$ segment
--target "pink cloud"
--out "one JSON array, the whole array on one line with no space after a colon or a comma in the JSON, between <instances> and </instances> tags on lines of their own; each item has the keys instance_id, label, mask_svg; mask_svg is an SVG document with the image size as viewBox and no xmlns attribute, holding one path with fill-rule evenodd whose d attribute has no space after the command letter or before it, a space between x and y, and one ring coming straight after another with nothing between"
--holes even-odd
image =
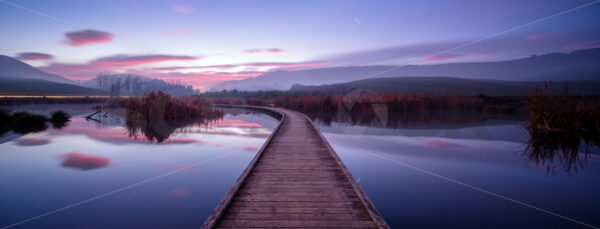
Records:
<instances>
[{"instance_id":1,"label":"pink cloud","mask_svg":"<svg viewBox=\"0 0 600 229\"><path fill-rule=\"evenodd\" d=\"M451 59L461 57L461 55L456 54L444 53L446 54L441 54L425 56L424 59L428 61L439 61Z\"/></svg>"},{"instance_id":2,"label":"pink cloud","mask_svg":"<svg viewBox=\"0 0 600 229\"><path fill-rule=\"evenodd\" d=\"M74 75L87 77L94 76L99 72L111 71L122 68L140 65L173 61L188 61L197 60L198 58L190 56L180 55L134 55L136 56L128 55L114 55L112 56L104 57L93 60L87 63L81 64L55 63L40 68L41 70L62 75Z\"/></svg>"},{"instance_id":3,"label":"pink cloud","mask_svg":"<svg viewBox=\"0 0 600 229\"><path fill-rule=\"evenodd\" d=\"M526 40L534 41L545 40L550 40L557 39L563 37L564 37L564 35L558 34L543 34L539 33L541 34L532 34L526 37Z\"/></svg>"},{"instance_id":4,"label":"pink cloud","mask_svg":"<svg viewBox=\"0 0 600 229\"><path fill-rule=\"evenodd\" d=\"M69 152L71 153L66 153L59 156L66 159L60 164L64 167L68 167L83 170L89 170L101 168L110 165L110 159L106 157L100 156L87 155L79 152Z\"/></svg>"},{"instance_id":5,"label":"pink cloud","mask_svg":"<svg viewBox=\"0 0 600 229\"><path fill-rule=\"evenodd\" d=\"M272 62L252 63L243 64L243 66L252 67L263 67L282 68L287 68L308 67L330 65L331 63L332 62L320 61L310 61L308 62L287 63Z\"/></svg>"},{"instance_id":6,"label":"pink cloud","mask_svg":"<svg viewBox=\"0 0 600 229\"><path fill-rule=\"evenodd\" d=\"M196 60L196 57L181 55L140 55L136 56L122 55L114 55L116 56L111 56L98 59L92 62L94 63L106 66L132 66L146 64L162 62L173 61L187 61Z\"/></svg>"},{"instance_id":7,"label":"pink cloud","mask_svg":"<svg viewBox=\"0 0 600 229\"><path fill-rule=\"evenodd\" d=\"M53 56L49 54L33 52L22 52L24 53L19 53L15 58L23 61L30 60L46 60L53 59Z\"/></svg>"},{"instance_id":8,"label":"pink cloud","mask_svg":"<svg viewBox=\"0 0 600 229\"><path fill-rule=\"evenodd\" d=\"M591 41L593 42L588 42L572 44L567 46L563 47L563 49L568 50L574 50L589 49L600 48L600 41Z\"/></svg>"},{"instance_id":9,"label":"pink cloud","mask_svg":"<svg viewBox=\"0 0 600 229\"><path fill-rule=\"evenodd\" d=\"M276 48L272 48L270 49L266 49L266 52L275 53L279 53L285 51L282 49Z\"/></svg>"},{"instance_id":10,"label":"pink cloud","mask_svg":"<svg viewBox=\"0 0 600 229\"><path fill-rule=\"evenodd\" d=\"M184 5L176 5L172 7L172 10L177 13L184 14L191 14L195 12L195 9L193 7Z\"/></svg>"},{"instance_id":11,"label":"pink cloud","mask_svg":"<svg viewBox=\"0 0 600 229\"><path fill-rule=\"evenodd\" d=\"M269 48L267 49L250 49L244 50L245 53L252 54L267 52L268 53L280 53L284 51L283 49L277 48Z\"/></svg>"},{"instance_id":12,"label":"pink cloud","mask_svg":"<svg viewBox=\"0 0 600 229\"><path fill-rule=\"evenodd\" d=\"M328 65L332 62L318 61L310 61L308 62L289 62L285 63L277 62L265 62L247 63L235 64L217 65L195 66L177 66L157 67L153 68L154 70L167 71L189 70L216 69L229 69L239 67L247 67L254 68L258 67L281 68L291 68L304 67L319 66ZM250 73L253 71L246 71L246 73ZM263 73L261 72L254 72L257 73Z\"/></svg>"},{"instance_id":13,"label":"pink cloud","mask_svg":"<svg viewBox=\"0 0 600 229\"><path fill-rule=\"evenodd\" d=\"M167 71L188 70L193 69L228 69L240 66L241 65L208 65L206 66L174 66L162 67L158 67L152 68L156 70Z\"/></svg>"},{"instance_id":14,"label":"pink cloud","mask_svg":"<svg viewBox=\"0 0 600 229\"><path fill-rule=\"evenodd\" d=\"M106 32L94 30L83 30L79 31L70 32L65 34L67 41L64 43L71 46L83 46L93 44L107 43L113 40L114 35Z\"/></svg>"},{"instance_id":15,"label":"pink cloud","mask_svg":"<svg viewBox=\"0 0 600 229\"><path fill-rule=\"evenodd\" d=\"M49 144L50 142L49 140L43 139L24 138L20 138L13 140L17 145L24 146L36 146Z\"/></svg>"},{"instance_id":16,"label":"pink cloud","mask_svg":"<svg viewBox=\"0 0 600 229\"><path fill-rule=\"evenodd\" d=\"M167 194L170 196L175 197L179 197L188 196L191 192L192 191L188 188L176 188L169 190Z\"/></svg>"},{"instance_id":17,"label":"pink cloud","mask_svg":"<svg viewBox=\"0 0 600 229\"><path fill-rule=\"evenodd\" d=\"M258 76L264 72L220 72L204 71L206 72L182 73L177 72L157 73L146 73L155 78L164 80L168 81L171 80L175 80L184 81L188 84L192 85L196 89L202 89L208 86L225 81L232 80L239 80L247 78Z\"/></svg>"},{"instance_id":18,"label":"pink cloud","mask_svg":"<svg viewBox=\"0 0 600 229\"><path fill-rule=\"evenodd\" d=\"M454 147L461 147L462 145L457 143L445 141L437 140L427 140L422 143L426 146L435 148Z\"/></svg>"}]
</instances>

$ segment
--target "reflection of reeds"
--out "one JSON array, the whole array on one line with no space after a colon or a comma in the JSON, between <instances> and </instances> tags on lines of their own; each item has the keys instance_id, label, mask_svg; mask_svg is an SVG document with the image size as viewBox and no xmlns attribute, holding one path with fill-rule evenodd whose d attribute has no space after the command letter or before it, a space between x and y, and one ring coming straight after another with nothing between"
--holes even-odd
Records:
<instances>
[{"instance_id":1,"label":"reflection of reeds","mask_svg":"<svg viewBox=\"0 0 600 229\"><path fill-rule=\"evenodd\" d=\"M48 126L47 122L50 122L54 128L59 129L66 126L70 120L70 118L68 114L62 111L53 112L51 118L48 118L42 115L32 114L25 112L16 112L11 115L4 111L0 111L0 135L10 131L21 134L25 134L34 132L38 132L46 130Z\"/></svg>"},{"instance_id":2,"label":"reflection of reeds","mask_svg":"<svg viewBox=\"0 0 600 229\"><path fill-rule=\"evenodd\" d=\"M530 159L539 164L552 163L555 159L559 161L566 171L577 168L581 159L587 157L589 152L587 150L588 146L600 144L600 103L573 96L569 94L568 88L564 88L558 95L553 95L547 85L544 89L537 91L528 97L526 104L529 114L525 126L531 137L526 151ZM586 149L581 152L581 146Z\"/></svg>"},{"instance_id":3,"label":"reflection of reeds","mask_svg":"<svg viewBox=\"0 0 600 229\"><path fill-rule=\"evenodd\" d=\"M207 124L211 121L222 118L224 112L213 108L210 102L199 97L193 97L173 98L169 95L160 91L156 93L153 92L142 98L130 98L127 103L127 120L126 124L129 131L129 135L133 137L142 134L150 141L162 142L170 136L176 129L187 126L197 124Z\"/></svg>"},{"instance_id":4,"label":"reflection of reeds","mask_svg":"<svg viewBox=\"0 0 600 229\"><path fill-rule=\"evenodd\" d=\"M70 120L70 116L65 112L61 111L56 111L51 114L51 118L49 120L53 127L53 128L58 129L60 129L66 126Z\"/></svg>"},{"instance_id":5,"label":"reflection of reeds","mask_svg":"<svg viewBox=\"0 0 600 229\"><path fill-rule=\"evenodd\" d=\"M521 100L517 98L478 96L465 96L418 94L386 93L371 93L363 91L358 92L342 95L310 95L306 94L292 95L282 95L266 100L259 97L252 97L244 99L227 97L223 98L214 98L213 101L218 104L250 105L259 106L272 105L302 112L308 115L315 120L327 125L334 122L368 125L374 125L395 128L416 124L438 122L456 124L483 121L482 113L493 114L517 114L522 106Z\"/></svg>"},{"instance_id":6,"label":"reflection of reeds","mask_svg":"<svg viewBox=\"0 0 600 229\"><path fill-rule=\"evenodd\" d=\"M308 114L315 119L326 125L335 122L380 126L395 128L417 124L425 124L435 122L454 124L483 121L482 113L490 111L515 113L520 105L518 100L498 98L505 103L495 101L489 102L490 98L484 97L441 95L388 93L384 94L359 93L355 94L326 96L286 96L273 99L267 102L283 107L300 111ZM495 108L497 103L513 108L506 110Z\"/></svg>"}]
</instances>

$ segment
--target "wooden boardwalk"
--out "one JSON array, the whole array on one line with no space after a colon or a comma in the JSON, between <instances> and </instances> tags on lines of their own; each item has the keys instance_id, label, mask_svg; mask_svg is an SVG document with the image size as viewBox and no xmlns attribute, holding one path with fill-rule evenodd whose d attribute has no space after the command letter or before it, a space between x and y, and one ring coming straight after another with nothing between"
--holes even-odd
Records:
<instances>
[{"instance_id":1,"label":"wooden boardwalk","mask_svg":"<svg viewBox=\"0 0 600 229\"><path fill-rule=\"evenodd\" d=\"M284 109L251 107L254 109L259 109L279 114L281 122L234 185L204 224L203 228L310 228L389 228L375 208L322 135L305 115Z\"/></svg>"}]
</instances>

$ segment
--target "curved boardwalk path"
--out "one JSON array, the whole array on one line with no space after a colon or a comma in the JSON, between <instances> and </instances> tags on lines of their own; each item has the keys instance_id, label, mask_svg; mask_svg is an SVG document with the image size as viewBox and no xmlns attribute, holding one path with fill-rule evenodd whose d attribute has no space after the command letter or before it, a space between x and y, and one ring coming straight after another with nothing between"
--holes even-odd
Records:
<instances>
[{"instance_id":1,"label":"curved boardwalk path","mask_svg":"<svg viewBox=\"0 0 600 229\"><path fill-rule=\"evenodd\" d=\"M259 151L233 187L205 222L202 228L266 228L277 227L292 228L297 227L306 228L310 227L319 228L337 227L346 228L389 228L333 150L313 124L305 115L285 109L254 107L247 107L280 114L282 120L271 136Z\"/></svg>"}]
</instances>

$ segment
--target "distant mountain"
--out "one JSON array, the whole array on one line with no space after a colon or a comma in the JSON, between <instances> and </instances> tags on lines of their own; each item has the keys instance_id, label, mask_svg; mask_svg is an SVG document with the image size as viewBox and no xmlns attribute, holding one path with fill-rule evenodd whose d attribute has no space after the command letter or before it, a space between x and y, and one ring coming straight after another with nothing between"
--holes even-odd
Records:
<instances>
[{"instance_id":1,"label":"distant mountain","mask_svg":"<svg viewBox=\"0 0 600 229\"><path fill-rule=\"evenodd\" d=\"M483 94L490 96L525 96L532 92L537 88L544 88L545 81L508 81L477 79L470 79L447 77L392 77L390 78L373 78L347 82L343 83L318 86L313 86L293 85L290 91L295 92L322 93L344 94L356 90L365 90L375 92L423 93L436 94L446 94L472 96ZM583 95L600 95L600 80L590 81L581 80L579 81L555 81L548 85L555 91L560 91L565 85L576 92L575 93Z\"/></svg>"},{"instance_id":2,"label":"distant mountain","mask_svg":"<svg viewBox=\"0 0 600 229\"><path fill-rule=\"evenodd\" d=\"M277 71L265 73L257 77L236 81L227 81L210 88L214 90L233 89L254 91L274 89L285 90L290 88L293 84L314 85L331 84L376 77L399 77L403 76L414 77L425 77L440 76L479 79L518 81L537 81L550 80L557 81L590 80L600 80L600 48L576 51L568 54L562 53L554 53L513 60L493 62L461 63L455 63L431 65L381 66L345 67L326 68L296 71Z\"/></svg>"},{"instance_id":3,"label":"distant mountain","mask_svg":"<svg viewBox=\"0 0 600 229\"><path fill-rule=\"evenodd\" d=\"M0 77L0 93L14 93L46 95L52 94L53 95L102 95L107 94L106 92L101 90L77 86L72 84L58 83L46 80L25 78Z\"/></svg>"},{"instance_id":4,"label":"distant mountain","mask_svg":"<svg viewBox=\"0 0 600 229\"><path fill-rule=\"evenodd\" d=\"M32 79L38 79L50 81L59 83L76 84L76 82L57 75L48 73L40 70L32 66L11 57L0 55L0 78L11 77L9 78Z\"/></svg>"}]
</instances>

